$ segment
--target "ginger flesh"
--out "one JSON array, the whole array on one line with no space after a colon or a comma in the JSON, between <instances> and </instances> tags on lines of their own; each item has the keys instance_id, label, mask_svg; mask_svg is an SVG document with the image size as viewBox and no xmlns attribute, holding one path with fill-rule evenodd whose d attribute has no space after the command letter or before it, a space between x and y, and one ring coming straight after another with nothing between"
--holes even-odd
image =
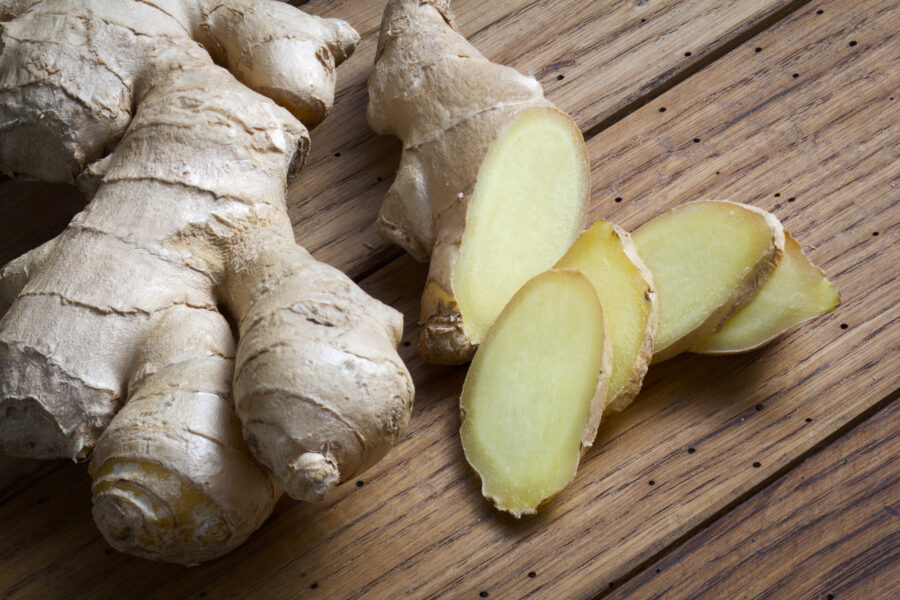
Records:
<instances>
[{"instance_id":1,"label":"ginger flesh","mask_svg":"<svg viewBox=\"0 0 900 600\"><path fill-rule=\"evenodd\" d=\"M755 349L769 342L791 328L807 320L835 309L841 301L835 286L829 282L822 271L808 259L795 239L786 233L785 253L776 270L751 302L729 319L719 331L703 340L690 351L705 354L727 354L743 352Z\"/></svg>"},{"instance_id":2,"label":"ginger flesh","mask_svg":"<svg viewBox=\"0 0 900 600\"><path fill-rule=\"evenodd\" d=\"M456 295L465 330L474 343L479 343L511 297L531 277L550 268L577 237L581 227L586 177L581 133L565 115L542 107L529 110L519 115L495 141L483 161L467 214L465 230L454 276Z\"/></svg>"},{"instance_id":3,"label":"ginger flesh","mask_svg":"<svg viewBox=\"0 0 900 600\"><path fill-rule=\"evenodd\" d=\"M593 285L577 271L560 270L542 273L531 280L516 293L487 334L472 363L464 385L461 402L461 438L467 460L482 479L484 495L500 509L517 516L535 512L538 506L565 487L574 476L583 449L592 443L605 397L610 355L602 308Z\"/></svg>"},{"instance_id":4,"label":"ginger flesh","mask_svg":"<svg viewBox=\"0 0 900 600\"><path fill-rule=\"evenodd\" d=\"M782 227L772 215L748 206L725 201L701 201L678 206L640 227L632 236L640 256L651 272L659 297L659 323L654 352L653 362L658 362L688 349L711 333L739 307L749 302L774 269L783 252L784 238Z\"/></svg>"},{"instance_id":5,"label":"ginger flesh","mask_svg":"<svg viewBox=\"0 0 900 600\"><path fill-rule=\"evenodd\" d=\"M613 360L606 405L603 413L617 413L624 409L638 392L650 361L657 325L657 307L656 294L650 274L638 255L628 234L611 223L602 220L597 222L580 236L557 264L556 268L578 269L594 284L602 304L613 351Z\"/></svg>"}]
</instances>

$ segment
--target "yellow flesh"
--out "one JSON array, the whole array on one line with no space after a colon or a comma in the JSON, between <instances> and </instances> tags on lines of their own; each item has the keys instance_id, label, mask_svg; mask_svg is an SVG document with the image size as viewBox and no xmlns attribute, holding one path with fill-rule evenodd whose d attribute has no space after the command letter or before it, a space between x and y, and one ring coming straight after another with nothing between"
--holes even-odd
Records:
<instances>
[{"instance_id":1,"label":"yellow flesh","mask_svg":"<svg viewBox=\"0 0 900 600\"><path fill-rule=\"evenodd\" d=\"M581 133L568 116L544 107L527 110L517 117L492 145L482 164L469 208L458 261L454 269L454 292L467 334L474 343L480 342L509 299L531 277L553 266L575 239L581 229L588 188L587 161Z\"/></svg>"},{"instance_id":2,"label":"yellow flesh","mask_svg":"<svg viewBox=\"0 0 900 600\"><path fill-rule=\"evenodd\" d=\"M135 533L137 542L147 549L156 550L160 540L164 540L174 535L190 538L195 537L202 543L216 543L226 540L230 534L211 500L176 474L162 466L144 461L110 461L91 475L95 482L92 490L95 498L116 489L123 496L142 508L147 520L142 528ZM208 530L197 526L210 521L221 523L221 527ZM166 496L159 496L154 492L167 491Z\"/></svg>"},{"instance_id":3,"label":"yellow flesh","mask_svg":"<svg viewBox=\"0 0 900 600\"><path fill-rule=\"evenodd\" d=\"M728 203L704 202L684 205L666 213L642 226L632 236L641 257L652 274L659 301L659 321L655 351L664 349L701 326L715 310L723 305L743 279L769 251L773 232L762 214Z\"/></svg>"},{"instance_id":4,"label":"yellow flesh","mask_svg":"<svg viewBox=\"0 0 900 600\"><path fill-rule=\"evenodd\" d=\"M461 429L463 447L469 462L481 477L485 495L493 499L497 507L517 515L534 510L540 503L566 486L575 473L603 358L603 318L601 306L592 284L580 273L573 271L550 271L533 278L514 297L501 315L476 354L465 382L461 403L465 417Z\"/></svg>"},{"instance_id":5,"label":"yellow flesh","mask_svg":"<svg viewBox=\"0 0 900 600\"><path fill-rule=\"evenodd\" d=\"M795 325L836 308L840 301L837 291L821 271L804 255L801 247L792 237L786 235L785 254L771 277L761 289L753 301L728 320L719 332L705 339L691 351L702 353L729 353L749 350L764 344Z\"/></svg>"},{"instance_id":6,"label":"yellow flesh","mask_svg":"<svg viewBox=\"0 0 900 600\"><path fill-rule=\"evenodd\" d=\"M579 237L563 258L557 263L556 267L580 270L594 285L601 302L613 351L613 366L607 396L608 401L612 399L633 374L635 361L644 342L648 320L650 313L649 286L626 254L619 238L610 223L600 220Z\"/></svg>"}]
</instances>

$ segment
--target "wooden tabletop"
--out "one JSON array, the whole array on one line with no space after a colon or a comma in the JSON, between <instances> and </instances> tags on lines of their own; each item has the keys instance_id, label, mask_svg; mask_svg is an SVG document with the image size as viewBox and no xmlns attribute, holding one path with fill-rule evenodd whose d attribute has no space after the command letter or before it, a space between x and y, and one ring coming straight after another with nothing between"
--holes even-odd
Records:
<instances>
[{"instance_id":1,"label":"wooden tabletop","mask_svg":"<svg viewBox=\"0 0 900 600\"><path fill-rule=\"evenodd\" d=\"M111 550L91 522L90 479L81 464L0 460L0 598L36 598L637 598L900 599L900 264L900 5L894 0L642 0L453 2L460 29L487 57L537 76L551 100L573 115L585 133L592 166L592 218L608 218L631 230L674 205L699 198L739 200L774 212L839 288L844 304L834 312L802 325L763 350L724 359L685 355L651 368L639 398L626 412L604 423L573 484L537 517L516 521L486 504L459 448L457 403L466 369L428 366L415 354L416 316L427 269L376 236L373 221L399 161L399 142L373 134L365 122L365 82L371 67L383 0L310 0L305 11L347 19L363 36L357 52L340 70L334 112L313 133L311 159L289 191L288 204L299 244L350 274L368 292L403 311L407 324L400 352L413 374L417 392L409 432L385 460L318 506L282 500L272 518L241 547L222 559L191 569L134 558ZM0 263L57 234L83 201L66 187L8 182L0 185Z\"/></svg>"}]
</instances>

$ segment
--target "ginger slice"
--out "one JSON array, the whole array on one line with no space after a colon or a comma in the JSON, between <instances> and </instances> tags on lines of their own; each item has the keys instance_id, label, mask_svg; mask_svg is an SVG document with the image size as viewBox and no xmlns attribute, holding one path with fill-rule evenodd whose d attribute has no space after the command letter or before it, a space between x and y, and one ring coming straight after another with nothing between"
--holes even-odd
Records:
<instances>
[{"instance_id":1,"label":"ginger slice","mask_svg":"<svg viewBox=\"0 0 900 600\"><path fill-rule=\"evenodd\" d=\"M511 297L531 277L552 267L576 238L582 227L588 181L588 166L581 133L570 117L553 108L539 107L522 112L497 138L483 160L467 213L462 243L454 272L454 288L465 332L473 343L479 343Z\"/></svg>"},{"instance_id":2,"label":"ginger slice","mask_svg":"<svg viewBox=\"0 0 900 600\"><path fill-rule=\"evenodd\" d=\"M629 234L614 224L600 220L580 236L562 259L556 264L556 268L578 269L593 283L600 298L613 350L612 369L604 414L615 414L627 407L639 391L651 358L658 321L657 297L650 272L640 258Z\"/></svg>"},{"instance_id":3,"label":"ginger slice","mask_svg":"<svg viewBox=\"0 0 900 600\"><path fill-rule=\"evenodd\" d=\"M536 512L538 506L564 488L574 477L582 452L592 444L603 408L611 365L611 347L599 298L591 282L577 270L552 270L534 277L516 293L490 330L474 358L464 385L461 402L461 439L467 460L482 479L482 494L498 507L518 517Z\"/></svg>"},{"instance_id":4,"label":"ginger slice","mask_svg":"<svg viewBox=\"0 0 900 600\"><path fill-rule=\"evenodd\" d=\"M782 226L772 214L754 207L727 201L699 201L678 206L640 227L633 235L639 254L651 272L659 297L659 324L652 363L656 363L688 350L715 331L729 316L752 300L758 291L775 269L784 251L785 238Z\"/></svg>"},{"instance_id":5,"label":"ginger slice","mask_svg":"<svg viewBox=\"0 0 900 600\"><path fill-rule=\"evenodd\" d=\"M840 304L840 298L836 288L826 277L824 273L805 256L799 243L786 233L785 253L774 273L751 302L729 319L718 332L706 338L693 348L692 352L703 354L729 354L750 351L765 345L789 329L818 315L832 311Z\"/></svg>"}]
</instances>

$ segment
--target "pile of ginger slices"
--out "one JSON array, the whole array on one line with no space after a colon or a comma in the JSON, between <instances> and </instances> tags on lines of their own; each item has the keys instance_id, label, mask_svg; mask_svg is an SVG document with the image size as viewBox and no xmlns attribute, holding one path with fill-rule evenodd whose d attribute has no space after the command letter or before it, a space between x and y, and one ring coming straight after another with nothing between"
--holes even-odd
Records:
<instances>
[{"instance_id":1,"label":"pile of ginger slices","mask_svg":"<svg viewBox=\"0 0 900 600\"><path fill-rule=\"evenodd\" d=\"M573 480L582 454L593 442L600 420L625 409L638 393L648 366L685 352L715 355L733 354L757 349L796 325L838 307L838 292L773 215L753 206L727 201L699 201L680 205L641 226L631 235L612 223L600 220L581 235L552 269L533 277L515 294L488 331L473 360L464 385L461 401L461 438L467 459L482 480L482 493L499 509L517 516L531 514Z\"/></svg>"}]
</instances>

